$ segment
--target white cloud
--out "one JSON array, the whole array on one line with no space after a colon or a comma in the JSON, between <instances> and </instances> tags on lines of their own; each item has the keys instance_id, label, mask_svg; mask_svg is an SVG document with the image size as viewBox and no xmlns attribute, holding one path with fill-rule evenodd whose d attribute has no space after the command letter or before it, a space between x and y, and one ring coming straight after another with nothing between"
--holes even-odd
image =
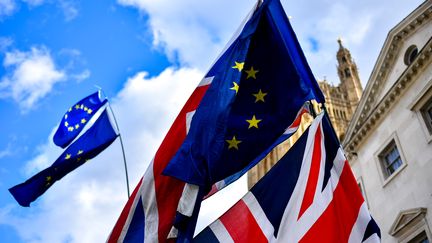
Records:
<instances>
[{"instance_id":1,"label":"white cloud","mask_svg":"<svg viewBox=\"0 0 432 243\"><path fill-rule=\"evenodd\" d=\"M4 52L9 47L13 44L13 39L9 37L0 37L0 52ZM0 7L1 9L1 5ZM1 13L0 15L1 17Z\"/></svg>"},{"instance_id":2,"label":"white cloud","mask_svg":"<svg viewBox=\"0 0 432 243\"><path fill-rule=\"evenodd\" d=\"M79 12L77 5L75 1L63 0L59 1L59 3L61 10L62 10L66 21L70 21L74 19L78 16Z\"/></svg>"},{"instance_id":3,"label":"white cloud","mask_svg":"<svg viewBox=\"0 0 432 243\"><path fill-rule=\"evenodd\" d=\"M43 0L22 0L25 2L31 7L34 7L42 5L45 1Z\"/></svg>"},{"instance_id":4,"label":"white cloud","mask_svg":"<svg viewBox=\"0 0 432 243\"><path fill-rule=\"evenodd\" d=\"M73 74L70 76L78 82L81 82L89 78L91 74L90 70L86 69L80 73L76 74Z\"/></svg>"},{"instance_id":5,"label":"white cloud","mask_svg":"<svg viewBox=\"0 0 432 243\"><path fill-rule=\"evenodd\" d=\"M0 0L0 21L4 16L8 16L14 13L17 7L15 1L13 0Z\"/></svg>"},{"instance_id":6,"label":"white cloud","mask_svg":"<svg viewBox=\"0 0 432 243\"><path fill-rule=\"evenodd\" d=\"M122 157L118 140L98 157L68 175L57 183L32 205L30 209L20 207L16 205L10 205L0 209L0 224L5 224L14 227L25 242L103 242L106 238L115 223L126 200L126 191ZM133 188L143 173L173 121L175 117L204 74L194 69L185 68L179 69L168 68L157 77L149 77L146 72L141 72L128 79L124 87L111 102L119 124L125 146L131 184ZM52 133L45 144L41 145L36 156L25 164L24 172L28 177L50 164L60 155L61 151L52 144Z\"/></svg>"},{"instance_id":7,"label":"white cloud","mask_svg":"<svg viewBox=\"0 0 432 243\"><path fill-rule=\"evenodd\" d=\"M5 149L1 150L0 151L0 159L4 158L5 157L10 156L12 154L12 150L10 144L8 144L8 145Z\"/></svg>"},{"instance_id":8,"label":"white cloud","mask_svg":"<svg viewBox=\"0 0 432 243\"><path fill-rule=\"evenodd\" d=\"M149 16L149 25L152 30L154 39L153 41L154 45L164 50L173 61L176 57L181 64L207 69L214 59L216 57L240 24L243 19L253 6L253 2L244 0L238 1L223 0L217 1L196 1L192 0L180 1L176 1L162 0L158 1L146 0L117 0L122 5L135 7Z\"/></svg>"},{"instance_id":9,"label":"white cloud","mask_svg":"<svg viewBox=\"0 0 432 243\"><path fill-rule=\"evenodd\" d=\"M339 81L336 70L336 53L338 49L337 38L341 37L345 46L349 49L358 66L363 85L365 85L388 32L400 21L419 5L424 1L420 0L407 1L401 0L385 0L377 2L372 0L356 1L348 1L338 0L334 1L326 0L313 0L296 2L288 1L283 1L287 14L293 16L291 22L310 65L314 73L318 79L322 79L326 75L328 80L334 83L338 83ZM319 41L320 47L319 51L314 51L308 43L308 39L311 37ZM388 10L391 5L391 11Z\"/></svg>"},{"instance_id":10,"label":"white cloud","mask_svg":"<svg viewBox=\"0 0 432 243\"><path fill-rule=\"evenodd\" d=\"M19 104L22 111L25 112L29 110L35 106L39 100L46 96L52 89L55 84L65 79L66 74L62 71L57 69L51 56L47 48L43 47L32 47L30 51L24 52L17 50L11 52L7 52L3 64L5 68L10 73L4 76L3 76L0 82L0 98L6 98L11 97Z\"/></svg>"},{"instance_id":11,"label":"white cloud","mask_svg":"<svg viewBox=\"0 0 432 243\"><path fill-rule=\"evenodd\" d=\"M309 0L300 2L286 1L281 1L288 15L292 16L291 22L312 69L318 80L327 75L328 80L335 83L339 82L335 67L338 45L336 40L340 37L344 40L344 45L350 49L360 71L360 79L365 85L388 31L424 0L407 1L403 0L385 0L377 2L372 0L356 1L332 0ZM119 4L137 8L148 16L150 29L153 33L155 46L163 49L172 60L178 58L181 64L200 68L206 70L234 32L255 2L246 0L236 1L223 0L219 1L176 1L162 0L158 1L146 0L117 0ZM312 38L317 40L319 49L315 51L309 40Z\"/></svg>"}]
</instances>

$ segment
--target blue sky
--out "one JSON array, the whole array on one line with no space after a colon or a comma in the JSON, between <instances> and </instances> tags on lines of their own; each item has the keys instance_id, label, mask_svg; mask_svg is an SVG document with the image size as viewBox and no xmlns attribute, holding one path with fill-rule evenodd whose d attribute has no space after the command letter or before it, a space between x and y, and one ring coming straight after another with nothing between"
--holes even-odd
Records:
<instances>
[{"instance_id":1,"label":"blue sky","mask_svg":"<svg viewBox=\"0 0 432 243\"><path fill-rule=\"evenodd\" d=\"M254 1L239 0L201 1L192 0L180 1L122 0L112 1L34 0L0 0L0 222L0 242L99 242L104 241L125 203L126 195L120 147L117 141L91 163L84 165L57 183L29 208L20 208L6 189L22 182L54 161L61 152L52 142L53 131L69 106L96 90L95 85L102 87L113 105L125 143L132 187L137 183L174 118L189 95L249 11L253 7ZM299 2L282 0L314 73L319 80L325 76L331 83L337 83L335 55L338 47L336 39L341 36L357 63L362 81L365 85L388 31L423 1L373 1L311 0ZM230 205L226 197L217 197L203 209L203 223ZM244 180L230 194L235 195L244 188Z\"/></svg>"}]
</instances>

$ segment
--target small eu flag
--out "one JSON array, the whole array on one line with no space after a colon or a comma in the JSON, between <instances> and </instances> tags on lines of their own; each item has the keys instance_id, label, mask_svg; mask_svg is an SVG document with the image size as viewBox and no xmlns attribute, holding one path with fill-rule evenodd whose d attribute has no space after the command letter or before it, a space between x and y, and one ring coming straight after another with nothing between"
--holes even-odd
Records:
<instances>
[{"instance_id":1,"label":"small eu flag","mask_svg":"<svg viewBox=\"0 0 432 243\"><path fill-rule=\"evenodd\" d=\"M93 116L107 101L106 99L101 99L100 93L99 91L95 93L88 96L81 100L71 107L68 110L63 117L57 130L53 138L54 143L59 146L63 148L67 147L78 135L82 130L86 124Z\"/></svg>"},{"instance_id":2,"label":"small eu flag","mask_svg":"<svg viewBox=\"0 0 432 243\"><path fill-rule=\"evenodd\" d=\"M57 160L49 167L38 173L23 183L10 188L9 190L19 204L23 206L27 207L40 196L57 181L64 177L67 174L96 156L111 144L116 139L118 135L116 131L113 127L106 110L104 110L92 126L63 152Z\"/></svg>"}]
</instances>

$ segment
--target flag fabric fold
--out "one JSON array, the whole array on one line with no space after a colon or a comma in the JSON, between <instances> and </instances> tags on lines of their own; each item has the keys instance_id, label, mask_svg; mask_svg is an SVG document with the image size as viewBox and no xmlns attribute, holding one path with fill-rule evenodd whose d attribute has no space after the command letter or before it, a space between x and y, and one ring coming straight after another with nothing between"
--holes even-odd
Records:
<instances>
[{"instance_id":1,"label":"flag fabric fold","mask_svg":"<svg viewBox=\"0 0 432 243\"><path fill-rule=\"evenodd\" d=\"M193 116L189 132L184 142L177 153L164 170L164 174L175 177L188 183L204 186L211 185L228 177L240 171L248 165L279 138L290 124L295 120L297 113L306 101L315 99L319 102L323 102L324 98L311 72L285 14L279 0L269 0L264 2L247 23L239 37L233 43L228 50L209 71L208 76L213 76L213 82Z\"/></svg>"},{"instance_id":2,"label":"flag fabric fold","mask_svg":"<svg viewBox=\"0 0 432 243\"><path fill-rule=\"evenodd\" d=\"M359 242L380 242L380 230L369 213L367 207L339 143L327 116L323 112L314 121L308 129L293 146L259 182L238 202L223 215L195 237L194 242Z\"/></svg>"},{"instance_id":3,"label":"flag fabric fold","mask_svg":"<svg viewBox=\"0 0 432 243\"><path fill-rule=\"evenodd\" d=\"M276 141L258 156L243 169L235 174L231 176L212 185L211 191L205 196L205 199L211 196L224 188L234 182L246 173L263 159L276 147L283 142L289 139L298 129L301 124L302 120L302 116L305 114L311 114L310 107L311 106L310 102L306 102L301 108L298 112L296 117L294 121Z\"/></svg>"},{"instance_id":4,"label":"flag fabric fold","mask_svg":"<svg viewBox=\"0 0 432 243\"><path fill-rule=\"evenodd\" d=\"M21 206L27 207L53 185L57 181L64 177L67 174L96 156L110 145L118 136L117 132L113 127L107 112L105 109L100 115L92 126L65 150L55 162L49 167L41 171L23 183L15 186L9 189L10 192L16 200Z\"/></svg>"},{"instance_id":5,"label":"flag fabric fold","mask_svg":"<svg viewBox=\"0 0 432 243\"><path fill-rule=\"evenodd\" d=\"M99 91L84 98L69 108L63 117L53 137L53 140L56 145L65 148L78 136L88 122L93 116L107 101L106 99L102 99Z\"/></svg>"}]
</instances>

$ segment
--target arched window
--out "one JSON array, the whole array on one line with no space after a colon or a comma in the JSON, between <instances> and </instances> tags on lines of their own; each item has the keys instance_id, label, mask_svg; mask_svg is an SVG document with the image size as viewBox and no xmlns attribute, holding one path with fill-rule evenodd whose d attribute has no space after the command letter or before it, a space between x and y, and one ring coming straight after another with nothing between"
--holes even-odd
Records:
<instances>
[{"instance_id":1,"label":"arched window","mask_svg":"<svg viewBox=\"0 0 432 243\"><path fill-rule=\"evenodd\" d=\"M404 58L404 62L406 65L410 65L415 59L418 54L418 50L417 46L413 45L411 45L407 50L405 53Z\"/></svg>"},{"instance_id":2,"label":"arched window","mask_svg":"<svg viewBox=\"0 0 432 243\"><path fill-rule=\"evenodd\" d=\"M346 77L350 77L351 75L350 70L351 69L347 68L343 71L345 71L345 75Z\"/></svg>"}]
</instances>

